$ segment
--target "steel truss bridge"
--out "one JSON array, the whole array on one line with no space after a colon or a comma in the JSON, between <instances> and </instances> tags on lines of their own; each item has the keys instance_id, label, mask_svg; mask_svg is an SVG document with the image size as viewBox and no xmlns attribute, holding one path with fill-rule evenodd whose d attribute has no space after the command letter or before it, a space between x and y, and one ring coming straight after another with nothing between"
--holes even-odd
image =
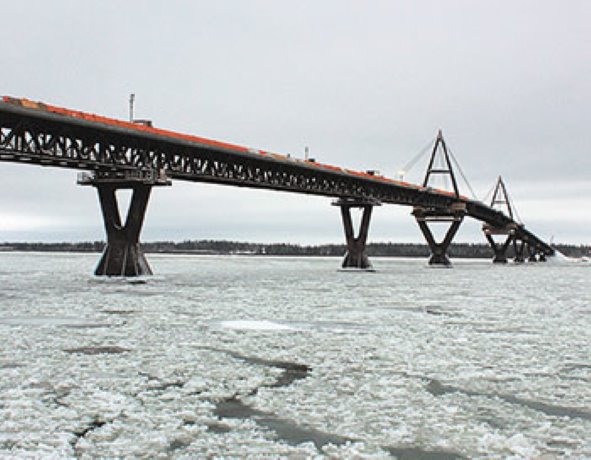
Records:
<instances>
[{"instance_id":1,"label":"steel truss bridge","mask_svg":"<svg viewBox=\"0 0 591 460\"><path fill-rule=\"evenodd\" d=\"M95 274L112 276L134 276L152 273L139 244L139 237L152 186L171 185L171 180L180 180L284 191L336 198L333 204L341 208L347 246L343 268L371 269L365 250L372 208L377 205L390 204L410 206L431 250L430 264L449 265L448 249L465 215L483 222L483 230L495 254L494 262L507 262L507 249L513 245L516 261L542 261L554 253L553 248L514 219L504 184L499 177L491 205L460 195L443 136L439 133L433 148L430 162L423 185L416 185L383 177L372 171L360 172L231 144L155 128L150 125L122 121L27 100L4 97L0 100L0 161L83 170L78 183L97 187L107 236L107 244ZM133 193L126 219L122 222L115 191L123 188L132 189ZM429 187L432 175L447 175L453 183L453 192ZM435 241L429 224L442 221L450 224L443 241ZM350 208L362 208L363 215L357 235L353 229ZM503 235L504 242L495 242L493 235ZM500 211L498 203L504 204L507 212Z\"/></svg>"}]
</instances>

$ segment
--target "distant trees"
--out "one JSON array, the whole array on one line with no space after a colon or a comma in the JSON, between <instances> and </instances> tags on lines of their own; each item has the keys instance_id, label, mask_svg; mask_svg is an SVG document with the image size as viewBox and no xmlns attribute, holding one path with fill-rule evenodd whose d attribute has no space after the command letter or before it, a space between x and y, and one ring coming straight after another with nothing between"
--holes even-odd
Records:
<instances>
[{"instance_id":1,"label":"distant trees","mask_svg":"<svg viewBox=\"0 0 591 460\"><path fill-rule=\"evenodd\" d=\"M165 241L142 243L145 252L160 253L219 254L241 254L283 256L343 256L346 250L345 245L339 244L311 245L300 245L284 243L273 243L269 244L240 242L220 240L188 240L180 242ZM95 242L61 243L0 243L0 251L76 252L101 252L106 244L100 240ZM367 245L367 254L371 257L428 257L430 253L428 246L424 244L410 243L372 243ZM490 258L494 255L487 244L474 244L460 243L450 246L450 256L458 258ZM560 244L555 246L558 251L570 257L590 256L591 247L584 245L568 245ZM507 257L513 257L512 249L510 249Z\"/></svg>"},{"instance_id":2,"label":"distant trees","mask_svg":"<svg viewBox=\"0 0 591 460\"><path fill-rule=\"evenodd\" d=\"M65 242L55 243L34 243L36 242L28 243L0 243L0 250L7 251L7 250L29 252L98 252L102 251L105 243L101 241L96 241L94 242L87 242L69 243Z\"/></svg>"}]
</instances>

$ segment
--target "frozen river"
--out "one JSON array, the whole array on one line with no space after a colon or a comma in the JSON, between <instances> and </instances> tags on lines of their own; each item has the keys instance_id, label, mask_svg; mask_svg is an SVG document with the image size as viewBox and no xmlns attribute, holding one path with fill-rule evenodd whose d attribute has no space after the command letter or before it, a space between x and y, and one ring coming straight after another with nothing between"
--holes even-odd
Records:
<instances>
[{"instance_id":1,"label":"frozen river","mask_svg":"<svg viewBox=\"0 0 591 460\"><path fill-rule=\"evenodd\" d=\"M591 264L559 263L494 266L486 261L456 261L455 269L428 269L423 260L374 259L377 273L337 272L338 259L171 256L149 256L156 275L143 284L90 277L98 255L1 253L0 262L0 457L276 458L377 458L430 459L467 458L591 458Z\"/></svg>"}]
</instances>

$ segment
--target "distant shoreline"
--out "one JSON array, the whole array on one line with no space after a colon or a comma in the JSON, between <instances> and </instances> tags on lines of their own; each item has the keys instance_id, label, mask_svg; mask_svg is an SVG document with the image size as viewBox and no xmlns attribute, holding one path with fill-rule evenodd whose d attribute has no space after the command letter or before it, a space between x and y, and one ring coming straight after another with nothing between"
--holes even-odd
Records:
<instances>
[{"instance_id":1,"label":"distant shoreline","mask_svg":"<svg viewBox=\"0 0 591 460\"><path fill-rule=\"evenodd\" d=\"M317 256L342 257L346 250L344 244L301 245L282 243L273 243L269 244L213 240L198 240L194 241L172 242L165 241L141 243L144 253L153 254L210 255L280 256ZM101 253L105 245L104 241L71 243L67 242L54 243L24 242L14 242L0 243L0 252L49 252L82 253ZM430 253L427 244L409 243L372 243L367 245L366 254L371 257L428 257ZM486 244L457 243L451 246L449 252L450 257L465 258L489 258L493 256L492 249ZM574 245L556 244L555 248L566 256L573 257L589 256L591 249L589 245ZM507 256L512 257L511 248Z\"/></svg>"}]
</instances>

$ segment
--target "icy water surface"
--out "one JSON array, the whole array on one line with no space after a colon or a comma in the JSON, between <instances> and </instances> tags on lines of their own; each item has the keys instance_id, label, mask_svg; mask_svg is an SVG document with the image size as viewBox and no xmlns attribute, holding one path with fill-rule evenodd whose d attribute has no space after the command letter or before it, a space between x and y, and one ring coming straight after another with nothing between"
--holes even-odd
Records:
<instances>
[{"instance_id":1,"label":"icy water surface","mask_svg":"<svg viewBox=\"0 0 591 460\"><path fill-rule=\"evenodd\" d=\"M388 458L441 460L455 458L591 458L591 265L562 263L498 267L486 262L457 261L454 269L428 269L421 260L374 259L377 273L339 273L337 259L162 256L149 257L157 276L142 284L90 277L98 255L30 254L2 253L0 261L0 457L276 458Z\"/></svg>"}]
</instances>

